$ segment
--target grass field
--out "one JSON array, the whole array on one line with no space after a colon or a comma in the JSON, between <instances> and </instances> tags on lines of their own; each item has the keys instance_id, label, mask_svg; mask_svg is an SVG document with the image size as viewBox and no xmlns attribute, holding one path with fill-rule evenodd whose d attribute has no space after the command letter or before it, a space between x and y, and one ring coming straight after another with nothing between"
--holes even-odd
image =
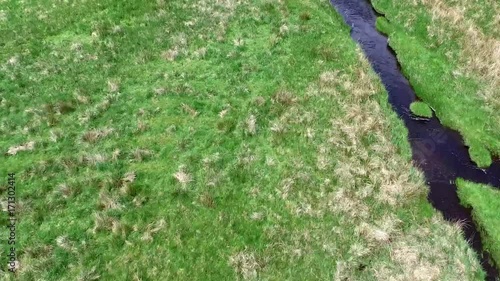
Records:
<instances>
[{"instance_id":1,"label":"grass field","mask_svg":"<svg viewBox=\"0 0 500 281\"><path fill-rule=\"evenodd\" d=\"M261 0L249 2L228 0L130 1L107 0L67 1L6 1L2 2L0 14L0 108L0 148L5 155L0 164L0 173L6 177L1 186L2 208L6 208L7 172L16 172L18 222L17 273L1 272L1 280L418 280L481 280L485 278L475 254L461 236L459 226L446 223L426 201L427 190L421 174L413 168L405 129L387 104L387 94L349 35L349 30L327 1L297 0ZM6 260L8 249L3 240L0 256ZM7 215L4 211L0 222L7 225Z\"/></svg>"},{"instance_id":2,"label":"grass field","mask_svg":"<svg viewBox=\"0 0 500 281\"><path fill-rule=\"evenodd\" d=\"M463 205L472 208L472 213L480 228L486 249L491 253L492 257L498 266L500 266L500 218L498 215L498 210L500 210L500 191L496 190L489 186L473 183L461 179L457 181L459 197Z\"/></svg>"},{"instance_id":3,"label":"grass field","mask_svg":"<svg viewBox=\"0 0 500 281\"><path fill-rule=\"evenodd\" d=\"M387 20L379 19L378 26L381 31L388 34L391 47L395 50L404 72L420 98L434 109L437 116L443 124L459 131L463 136L470 149L473 160L481 167L490 166L493 155L500 156L500 112L500 28L500 2L493 0L476 1L456 0L426 0L414 1L372 0L373 4L378 11L384 14Z\"/></svg>"}]
</instances>

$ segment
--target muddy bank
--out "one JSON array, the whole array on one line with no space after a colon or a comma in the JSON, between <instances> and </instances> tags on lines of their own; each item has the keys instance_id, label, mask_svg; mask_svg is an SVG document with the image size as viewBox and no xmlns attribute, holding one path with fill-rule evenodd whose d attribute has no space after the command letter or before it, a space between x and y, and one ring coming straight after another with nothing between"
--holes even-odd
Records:
<instances>
[{"instance_id":1,"label":"muddy bank","mask_svg":"<svg viewBox=\"0 0 500 281\"><path fill-rule=\"evenodd\" d=\"M370 3L366 0L331 0L332 4L351 28L351 36L360 45L375 71L380 77L389 95L389 101L393 108L404 122L409 132L409 138L412 148L414 163L424 172L430 191L428 198L432 205L441 212L448 221L462 221L465 237L479 255L483 267L487 275L487 280L495 280L499 275L498 270L489 261L489 254L484 251L480 235L472 219L470 210L461 205L456 190L455 180L459 177L474 182L488 184L500 189L500 163L497 159L489 169L480 169L471 160L466 147L460 134L442 126L435 116L427 120L417 118L409 111L410 104L417 99L414 91L402 72L394 52L387 44L387 38L376 30L375 23L377 16L382 16L374 11Z\"/></svg>"}]
</instances>

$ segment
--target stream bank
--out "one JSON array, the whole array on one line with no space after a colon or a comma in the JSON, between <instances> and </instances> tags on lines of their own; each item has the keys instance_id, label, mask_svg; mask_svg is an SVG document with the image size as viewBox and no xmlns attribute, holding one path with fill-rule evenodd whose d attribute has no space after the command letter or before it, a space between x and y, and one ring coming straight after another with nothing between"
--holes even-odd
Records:
<instances>
[{"instance_id":1,"label":"stream bank","mask_svg":"<svg viewBox=\"0 0 500 281\"><path fill-rule=\"evenodd\" d=\"M411 103L417 100L415 93L407 79L402 73L394 51L388 45L387 37L378 32L375 26L377 16L382 16L376 13L370 3L366 0L331 0L331 3L351 28L351 36L360 45L373 68L380 78L389 95L388 100L398 115L404 122L408 130L408 139L412 147L414 164L423 171L430 190L428 197L431 204L442 213L445 219L454 222L458 221L462 222L464 235L478 255L488 280L496 280L499 275L498 269L491 265L489 252L484 251L480 234L472 218L470 210L461 205L457 193L456 179L461 178L474 182L486 184L500 188L500 162L496 161L487 169L480 169L472 161L469 155L467 147L463 144L463 139L459 133L443 126L435 116L428 119L417 118L411 113L410 108Z\"/></svg>"}]
</instances>

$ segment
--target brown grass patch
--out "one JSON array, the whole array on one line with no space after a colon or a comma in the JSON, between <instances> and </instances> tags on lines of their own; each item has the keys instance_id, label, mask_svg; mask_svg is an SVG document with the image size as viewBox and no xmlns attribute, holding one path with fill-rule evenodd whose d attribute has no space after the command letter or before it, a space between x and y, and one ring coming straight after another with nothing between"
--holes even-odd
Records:
<instances>
[{"instance_id":1,"label":"brown grass patch","mask_svg":"<svg viewBox=\"0 0 500 281\"><path fill-rule=\"evenodd\" d=\"M30 141L26 143L21 145L15 146L11 146L6 153L8 155L16 155L18 152L23 151L30 151L34 149L35 147L35 143L34 141Z\"/></svg>"},{"instance_id":2,"label":"brown grass patch","mask_svg":"<svg viewBox=\"0 0 500 281\"><path fill-rule=\"evenodd\" d=\"M252 280L256 279L258 275L259 265L256 258L256 255L252 252L246 250L237 253L231 256L229 260L229 264L233 267L235 271L242 276L244 280Z\"/></svg>"}]
</instances>

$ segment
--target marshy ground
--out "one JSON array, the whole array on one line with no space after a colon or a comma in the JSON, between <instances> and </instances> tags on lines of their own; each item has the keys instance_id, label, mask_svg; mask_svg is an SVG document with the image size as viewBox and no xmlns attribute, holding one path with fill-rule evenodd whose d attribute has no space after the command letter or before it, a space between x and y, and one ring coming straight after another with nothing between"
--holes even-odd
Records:
<instances>
[{"instance_id":1,"label":"marshy ground","mask_svg":"<svg viewBox=\"0 0 500 281\"><path fill-rule=\"evenodd\" d=\"M228 279L291 280L482 280L484 276L475 254L462 237L459 225L445 222L426 200L427 190L420 172L412 167L406 129L387 103L387 93L349 34L349 28L327 1L259 1L146 1L90 0L83 2L38 1L4 1L0 7L0 115L0 148L5 155L0 165L1 174L17 173L19 260L16 276L2 271L2 280L224 280ZM495 115L490 115L484 132L495 131L486 138L467 137L467 125L448 124L463 133L468 143L478 143L478 150L496 154ZM469 102L479 119L496 105L494 98L485 95L465 95L457 107ZM440 117L460 109L441 110L438 103L422 98ZM481 204L474 192L463 192L467 205ZM1 186L3 208L7 197L7 182ZM5 257L9 248L2 244L0 256ZM493 90L493 84L477 83L486 87ZM474 97L485 99L481 107ZM419 75L437 75L419 70ZM6 214L0 222L7 224Z\"/></svg>"}]
</instances>

